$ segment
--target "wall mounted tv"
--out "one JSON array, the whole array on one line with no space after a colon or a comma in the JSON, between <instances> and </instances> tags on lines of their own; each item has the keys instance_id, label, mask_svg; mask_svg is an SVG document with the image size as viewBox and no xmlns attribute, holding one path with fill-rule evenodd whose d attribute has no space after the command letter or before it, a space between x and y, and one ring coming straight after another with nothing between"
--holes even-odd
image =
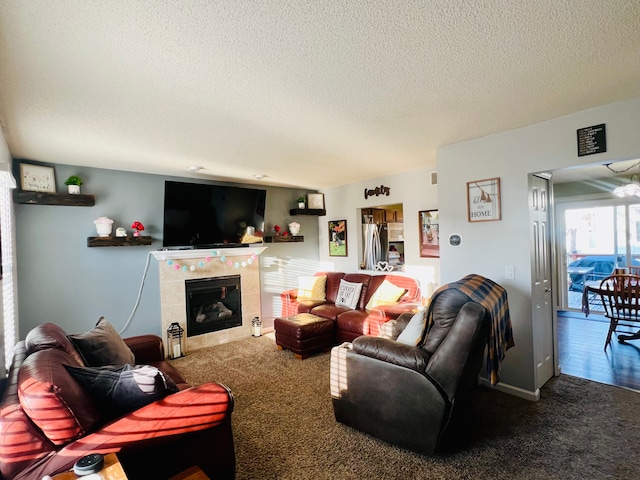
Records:
<instances>
[{"instance_id":1,"label":"wall mounted tv","mask_svg":"<svg viewBox=\"0 0 640 480\"><path fill-rule=\"evenodd\" d=\"M254 227L256 232L263 232L266 201L266 190L229 186L165 181L163 234L163 247L185 247L202 248L232 246L241 246L241 238L248 226Z\"/></svg>"}]
</instances>

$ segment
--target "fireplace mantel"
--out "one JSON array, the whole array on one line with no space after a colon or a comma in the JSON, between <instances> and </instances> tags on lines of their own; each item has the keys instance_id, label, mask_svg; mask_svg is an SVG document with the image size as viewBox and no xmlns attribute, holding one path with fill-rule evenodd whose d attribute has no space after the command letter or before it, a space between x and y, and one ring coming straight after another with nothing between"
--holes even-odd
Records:
<instances>
[{"instance_id":1,"label":"fireplace mantel","mask_svg":"<svg viewBox=\"0 0 640 480\"><path fill-rule=\"evenodd\" d=\"M261 244L256 244L256 246L209 249L189 249L183 250L177 249L173 250L169 249L165 250L157 250L150 253L159 261L179 259L188 259L208 257L220 257L224 256L228 257L235 256L259 255L268 247L265 247Z\"/></svg>"}]
</instances>

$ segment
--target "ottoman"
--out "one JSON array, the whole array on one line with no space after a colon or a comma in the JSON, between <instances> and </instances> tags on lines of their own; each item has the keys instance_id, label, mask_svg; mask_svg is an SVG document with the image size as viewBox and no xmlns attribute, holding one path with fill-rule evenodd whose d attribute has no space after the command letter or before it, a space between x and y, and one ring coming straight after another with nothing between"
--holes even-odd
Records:
<instances>
[{"instance_id":1,"label":"ottoman","mask_svg":"<svg viewBox=\"0 0 640 480\"><path fill-rule=\"evenodd\" d=\"M335 328L334 321L308 313L301 313L292 316L282 317L278 317L274 319L274 325L276 341L279 350L285 349L293 352L296 358L303 359L312 353L330 349L335 341Z\"/></svg>"}]
</instances>

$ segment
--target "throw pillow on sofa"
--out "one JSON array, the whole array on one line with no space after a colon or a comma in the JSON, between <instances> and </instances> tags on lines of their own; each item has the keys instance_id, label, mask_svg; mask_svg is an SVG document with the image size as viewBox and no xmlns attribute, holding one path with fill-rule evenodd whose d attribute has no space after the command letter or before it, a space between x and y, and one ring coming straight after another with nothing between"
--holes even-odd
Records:
<instances>
[{"instance_id":1,"label":"throw pillow on sofa","mask_svg":"<svg viewBox=\"0 0 640 480\"><path fill-rule=\"evenodd\" d=\"M335 304L337 306L342 306L346 307L350 309L356 309L358 304L362 287L362 283L356 283L341 280L340 285L336 299Z\"/></svg>"},{"instance_id":2,"label":"throw pillow on sofa","mask_svg":"<svg viewBox=\"0 0 640 480\"><path fill-rule=\"evenodd\" d=\"M400 334L396 340L397 342L412 346L418 346L423 337L426 327L426 310L420 310L411 319L405 328Z\"/></svg>"},{"instance_id":3,"label":"throw pillow on sofa","mask_svg":"<svg viewBox=\"0 0 640 480\"><path fill-rule=\"evenodd\" d=\"M397 286L387 280L384 280L373 295L372 295L365 308L367 310L371 310L377 306L394 304L405 294L407 290Z\"/></svg>"},{"instance_id":4,"label":"throw pillow on sofa","mask_svg":"<svg viewBox=\"0 0 640 480\"><path fill-rule=\"evenodd\" d=\"M298 283L297 300L305 300L326 301L326 285L327 275L318 275L320 276L300 277L298 279Z\"/></svg>"},{"instance_id":5,"label":"throw pillow on sofa","mask_svg":"<svg viewBox=\"0 0 640 480\"><path fill-rule=\"evenodd\" d=\"M71 341L79 351L84 360L85 365L90 366L118 365L131 364L135 364L135 357L133 353L120 336L113 326L102 316L101 316L93 329L87 333L68 335Z\"/></svg>"},{"instance_id":6,"label":"throw pillow on sofa","mask_svg":"<svg viewBox=\"0 0 640 480\"><path fill-rule=\"evenodd\" d=\"M147 365L132 365L93 367L76 367L65 365L70 374L108 413L109 417L116 417L135 410L156 400L163 398L171 393L177 392L178 388L172 380L155 367Z\"/></svg>"}]
</instances>

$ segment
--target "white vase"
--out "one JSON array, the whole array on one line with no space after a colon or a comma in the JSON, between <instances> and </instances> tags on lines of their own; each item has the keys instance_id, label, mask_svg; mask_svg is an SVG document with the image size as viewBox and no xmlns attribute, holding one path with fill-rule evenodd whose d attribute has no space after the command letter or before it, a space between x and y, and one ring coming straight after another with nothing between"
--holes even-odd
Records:
<instances>
[{"instance_id":1,"label":"white vase","mask_svg":"<svg viewBox=\"0 0 640 480\"><path fill-rule=\"evenodd\" d=\"M299 224L295 224L291 223L293 224L289 224L289 230L292 236L293 235L298 235L298 234L300 230L300 226Z\"/></svg>"},{"instance_id":2,"label":"white vase","mask_svg":"<svg viewBox=\"0 0 640 480\"><path fill-rule=\"evenodd\" d=\"M108 237L111 235L112 229L112 224L106 223L98 223L97 225L96 223L96 229L99 237Z\"/></svg>"},{"instance_id":3,"label":"white vase","mask_svg":"<svg viewBox=\"0 0 640 480\"><path fill-rule=\"evenodd\" d=\"M68 185L68 192L69 194L73 194L75 195L80 194L80 186L78 185Z\"/></svg>"}]
</instances>

